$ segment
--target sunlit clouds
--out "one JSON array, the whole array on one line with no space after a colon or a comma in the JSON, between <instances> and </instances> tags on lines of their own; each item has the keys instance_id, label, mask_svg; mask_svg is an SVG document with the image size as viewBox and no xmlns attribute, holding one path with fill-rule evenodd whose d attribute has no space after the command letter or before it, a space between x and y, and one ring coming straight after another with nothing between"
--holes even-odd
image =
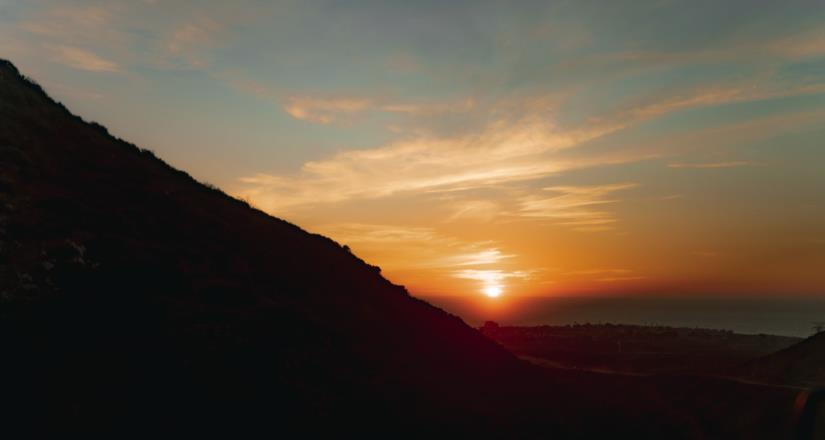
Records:
<instances>
[{"instance_id":1,"label":"sunlit clouds","mask_svg":"<svg viewBox=\"0 0 825 440\"><path fill-rule=\"evenodd\" d=\"M366 109L370 104L369 100L361 99L349 99L345 98L327 99L291 97L283 109L291 116L297 119L306 120L323 124L332 122L335 117L341 114L351 114L360 112Z\"/></svg>"},{"instance_id":2,"label":"sunlit clouds","mask_svg":"<svg viewBox=\"0 0 825 440\"><path fill-rule=\"evenodd\" d=\"M384 98L350 97L326 97L290 96L284 101L283 110L295 119L322 124L329 124L335 122L348 121L362 113L370 112L419 116L426 115L433 116L446 113L467 111L475 107L472 99L455 102L406 102L394 101Z\"/></svg>"},{"instance_id":3,"label":"sunlit clouds","mask_svg":"<svg viewBox=\"0 0 825 440\"><path fill-rule=\"evenodd\" d=\"M381 3L340 7L322 2L127 2L47 1L0 4L0 57L8 57L70 108L175 165L262 210L339 241L416 295L466 295L499 306L522 295L653 293L823 292L825 261L823 142L825 133L825 6L814 2L711 2L700 7L657 0L604 2L598 9L581 2L519 2Z\"/></svg>"},{"instance_id":4,"label":"sunlit clouds","mask_svg":"<svg viewBox=\"0 0 825 440\"><path fill-rule=\"evenodd\" d=\"M503 254L498 248L491 248L489 249L483 249L479 251L456 255L448 257L442 260L444 266L468 266L487 265L494 264L506 259L514 257L514 255Z\"/></svg>"},{"instance_id":5,"label":"sunlit clouds","mask_svg":"<svg viewBox=\"0 0 825 440\"><path fill-rule=\"evenodd\" d=\"M511 270L518 265L518 256L505 252L490 241L472 242L441 234L428 227L409 227L375 224L337 224L317 227L319 231L329 235L349 246L357 253L373 261L381 260L383 273L403 276L413 286L435 293L446 294L452 293L441 289L439 284L446 283L469 289L475 284L480 282L481 286L495 286L502 291L510 279L527 280L539 270ZM470 284L455 284L459 280L473 280Z\"/></svg>"},{"instance_id":6,"label":"sunlit clouds","mask_svg":"<svg viewBox=\"0 0 825 440\"><path fill-rule=\"evenodd\" d=\"M697 163L672 163L668 164L668 167L673 168L695 168L702 169L725 168L729 168L745 166L750 166L755 165L751 162L747 161L725 161L723 162Z\"/></svg>"},{"instance_id":7,"label":"sunlit clouds","mask_svg":"<svg viewBox=\"0 0 825 440\"><path fill-rule=\"evenodd\" d=\"M567 225L578 231L602 231L612 229L614 224L617 220L614 215L604 206L620 202L619 199L608 198L612 193L637 187L637 183L622 183L609 185L576 187L568 186L563 186L543 188L550 196L533 195L522 198L519 211L522 216L552 219L563 225Z\"/></svg>"},{"instance_id":8,"label":"sunlit clouds","mask_svg":"<svg viewBox=\"0 0 825 440\"><path fill-rule=\"evenodd\" d=\"M54 46L52 49L55 55L56 59L60 62L77 69L96 72L117 72L121 69L116 63L105 59L89 51L75 47L67 46Z\"/></svg>"},{"instance_id":9,"label":"sunlit clouds","mask_svg":"<svg viewBox=\"0 0 825 440\"><path fill-rule=\"evenodd\" d=\"M612 156L573 159L553 156L554 154L619 128L612 123L568 130L559 129L552 121L544 121L535 116L515 121L495 120L478 133L446 138L426 136L397 141L375 149L345 151L325 160L306 162L298 174L279 176L261 174L240 179L245 186L235 191L242 196L251 198L267 210L282 211L296 205L339 202L351 199L384 197L406 192L421 192L466 190L540 178L572 169L596 166L624 161L640 160L644 157L632 154L625 158Z\"/></svg>"}]
</instances>

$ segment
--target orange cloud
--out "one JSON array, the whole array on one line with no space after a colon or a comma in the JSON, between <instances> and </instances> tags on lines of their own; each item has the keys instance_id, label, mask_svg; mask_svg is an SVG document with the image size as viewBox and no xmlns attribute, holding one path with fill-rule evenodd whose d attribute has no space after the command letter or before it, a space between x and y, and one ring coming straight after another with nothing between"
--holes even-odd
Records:
<instances>
[{"instance_id":1,"label":"orange cloud","mask_svg":"<svg viewBox=\"0 0 825 440\"><path fill-rule=\"evenodd\" d=\"M568 160L552 157L552 153L570 148L615 130L615 124L595 125L583 129L561 130L554 123L532 116L513 123L504 120L492 122L479 133L447 138L422 137L399 141L374 149L345 151L325 160L305 163L299 175L277 176L262 174L240 179L245 187L234 193L252 199L257 205L274 212L302 205L328 203L360 198L377 198L405 192L447 191L481 187L532 179L575 168L610 162L622 162L623 158Z\"/></svg>"},{"instance_id":2,"label":"orange cloud","mask_svg":"<svg viewBox=\"0 0 825 440\"><path fill-rule=\"evenodd\" d=\"M365 110L371 105L370 101L365 99L343 98L329 98L325 99L319 98L291 97L283 108L289 115L297 119L309 121L323 124L327 124L333 121L336 116L343 114L351 114L358 113Z\"/></svg>"},{"instance_id":3,"label":"orange cloud","mask_svg":"<svg viewBox=\"0 0 825 440\"><path fill-rule=\"evenodd\" d=\"M614 214L609 211L596 208L603 205L617 203L618 199L610 199L606 198L611 193L636 187L637 183L622 183L609 185L589 186L561 186L544 188L545 191L557 194L551 197L545 197L538 195L524 196L520 201L519 215L526 217L554 219L558 224L570 226L575 230L589 232L604 231L613 229L613 224L618 221Z\"/></svg>"},{"instance_id":4,"label":"orange cloud","mask_svg":"<svg viewBox=\"0 0 825 440\"><path fill-rule=\"evenodd\" d=\"M441 113L467 111L473 108L475 104L473 100L469 99L452 102L421 103L403 102L395 102L390 100L359 97L323 97L291 96L283 106L283 110L295 119L303 120L323 124L328 124L345 117L365 112L372 111L412 115L437 114Z\"/></svg>"},{"instance_id":5,"label":"orange cloud","mask_svg":"<svg viewBox=\"0 0 825 440\"><path fill-rule=\"evenodd\" d=\"M725 162L697 163L673 163L667 164L669 168L710 169L721 168L729 168L756 165L752 162L748 161L727 161Z\"/></svg>"},{"instance_id":6,"label":"orange cloud","mask_svg":"<svg viewBox=\"0 0 825 440\"><path fill-rule=\"evenodd\" d=\"M99 72L120 72L121 68L117 63L103 58L92 52L77 47L67 46L53 46L52 48L55 55L55 61L76 69Z\"/></svg>"}]
</instances>

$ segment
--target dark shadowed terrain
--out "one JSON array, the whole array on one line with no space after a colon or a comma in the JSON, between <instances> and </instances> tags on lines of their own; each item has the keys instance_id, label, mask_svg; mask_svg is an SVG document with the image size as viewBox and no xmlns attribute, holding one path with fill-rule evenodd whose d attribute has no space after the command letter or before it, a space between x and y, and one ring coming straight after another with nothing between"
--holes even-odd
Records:
<instances>
[{"instance_id":1,"label":"dark shadowed terrain","mask_svg":"<svg viewBox=\"0 0 825 440\"><path fill-rule=\"evenodd\" d=\"M379 271L333 241L266 214L198 182L137 147L109 135L105 128L73 116L5 61L0 61L0 344L2 348L0 410L3 426L43 434L82 432L216 434L376 434L394 436L458 434L479 437L594 437L632 435L638 438L776 438L788 432L795 390L726 382L699 386L693 378L643 378L540 368L523 361L450 314L408 295L405 289L382 278Z\"/></svg>"},{"instance_id":2,"label":"dark shadowed terrain","mask_svg":"<svg viewBox=\"0 0 825 440\"><path fill-rule=\"evenodd\" d=\"M739 370L739 374L758 380L809 387L825 387L825 332L821 332L805 340L775 353L771 353L747 363Z\"/></svg>"},{"instance_id":3,"label":"dark shadowed terrain","mask_svg":"<svg viewBox=\"0 0 825 440\"><path fill-rule=\"evenodd\" d=\"M650 326L603 324L588 324L526 327L516 326L501 326L489 321L479 329L485 335L498 342L517 355L541 360L545 364L564 368L632 374L679 373L729 375L745 364L801 342L801 338L761 334L757 335L746 335L720 330Z\"/></svg>"}]
</instances>

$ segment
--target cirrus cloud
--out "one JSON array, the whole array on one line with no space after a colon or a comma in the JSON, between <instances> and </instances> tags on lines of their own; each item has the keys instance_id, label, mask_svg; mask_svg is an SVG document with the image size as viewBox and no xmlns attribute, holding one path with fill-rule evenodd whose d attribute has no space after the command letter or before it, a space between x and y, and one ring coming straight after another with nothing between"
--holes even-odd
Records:
<instances>
[{"instance_id":1,"label":"cirrus cloud","mask_svg":"<svg viewBox=\"0 0 825 440\"><path fill-rule=\"evenodd\" d=\"M618 184L587 186L560 186L544 188L544 190L555 195L548 197L534 195L523 197L520 201L520 207L519 214L526 217L551 219L562 225L569 226L578 231L592 232L609 230L613 229L617 219L613 213L600 207L620 201L614 198L606 198L612 193L637 187L638 183L618 183Z\"/></svg>"},{"instance_id":2,"label":"cirrus cloud","mask_svg":"<svg viewBox=\"0 0 825 440\"><path fill-rule=\"evenodd\" d=\"M73 68L87 71L116 73L121 71L120 66L116 63L100 56L92 52L78 47L59 45L52 47L55 61Z\"/></svg>"},{"instance_id":3,"label":"cirrus cloud","mask_svg":"<svg viewBox=\"0 0 825 440\"><path fill-rule=\"evenodd\" d=\"M679 162L681 163L672 163L668 164L668 168L695 169L705 169L730 168L748 166L756 165L752 162L748 161L725 161L721 162L690 163Z\"/></svg>"}]
</instances>

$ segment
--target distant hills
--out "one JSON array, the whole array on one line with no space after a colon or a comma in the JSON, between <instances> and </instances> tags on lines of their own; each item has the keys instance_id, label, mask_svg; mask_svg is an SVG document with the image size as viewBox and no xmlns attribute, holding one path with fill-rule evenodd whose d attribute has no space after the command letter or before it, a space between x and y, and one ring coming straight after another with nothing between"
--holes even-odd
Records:
<instances>
[{"instance_id":1,"label":"distant hills","mask_svg":"<svg viewBox=\"0 0 825 440\"><path fill-rule=\"evenodd\" d=\"M538 359L545 364L550 363L561 368L568 368L643 375L658 374L695 374L728 376L737 373L743 364L797 344L802 339L788 336L738 334L731 331L672 327L606 324L582 324L558 326L545 325L532 327L500 326L492 322L488 322L479 330L486 336L500 343L510 351L521 356Z\"/></svg>"}]
</instances>

